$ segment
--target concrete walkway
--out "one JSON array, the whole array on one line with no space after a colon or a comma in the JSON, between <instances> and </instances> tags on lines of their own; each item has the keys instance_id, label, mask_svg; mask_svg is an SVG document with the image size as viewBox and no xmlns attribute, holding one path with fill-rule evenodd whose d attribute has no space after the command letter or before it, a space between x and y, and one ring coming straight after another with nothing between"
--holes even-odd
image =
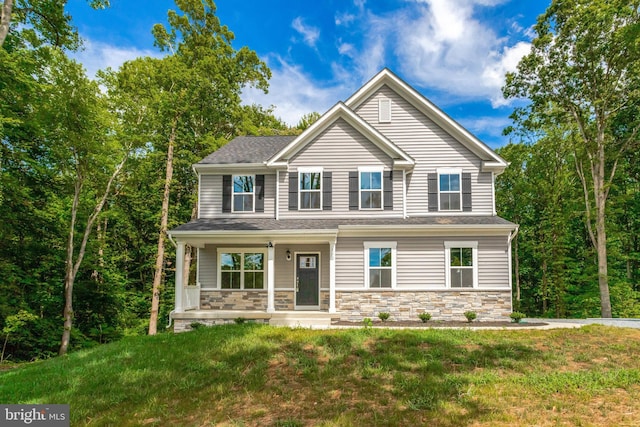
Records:
<instances>
[{"instance_id":1,"label":"concrete walkway","mask_svg":"<svg viewBox=\"0 0 640 427\"><path fill-rule=\"evenodd\" d=\"M620 318L608 319L598 318L576 319L552 319L528 318L523 320L523 322L542 322L559 327L578 327L589 324L599 324L607 326L623 327L640 329L640 319L630 318ZM573 325L571 326L562 326L564 325Z\"/></svg>"}]
</instances>

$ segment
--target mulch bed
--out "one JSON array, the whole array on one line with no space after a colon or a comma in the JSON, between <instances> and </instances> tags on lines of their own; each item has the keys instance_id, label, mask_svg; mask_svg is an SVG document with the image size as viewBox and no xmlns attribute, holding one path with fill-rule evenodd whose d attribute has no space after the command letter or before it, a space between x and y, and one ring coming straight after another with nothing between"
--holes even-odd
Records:
<instances>
[{"instance_id":1,"label":"mulch bed","mask_svg":"<svg viewBox=\"0 0 640 427\"><path fill-rule=\"evenodd\" d=\"M471 327L476 328L496 327L503 328L517 328L537 326L544 326L548 323L537 322L531 323L520 322L522 323L491 321L475 321L470 323L465 321L445 321L431 320L427 322L415 321L373 321L372 327L394 327L405 328L409 327L416 328L446 328L450 327L459 328ZM364 327L364 322L333 321L331 325L343 326Z\"/></svg>"}]
</instances>

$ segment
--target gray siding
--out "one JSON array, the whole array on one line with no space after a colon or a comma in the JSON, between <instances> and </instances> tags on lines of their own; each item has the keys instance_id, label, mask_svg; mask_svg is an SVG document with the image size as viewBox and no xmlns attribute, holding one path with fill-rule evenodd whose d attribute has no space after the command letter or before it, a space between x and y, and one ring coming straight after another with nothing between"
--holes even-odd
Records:
<instances>
[{"instance_id":1,"label":"gray siding","mask_svg":"<svg viewBox=\"0 0 640 427\"><path fill-rule=\"evenodd\" d=\"M295 289L295 266L296 268L295 257L296 253L320 253L320 277L321 289L329 289L329 248L328 244L322 245L306 245L284 244L277 244L275 251L275 284L276 289ZM291 250L292 258L290 261L286 261L286 251Z\"/></svg>"},{"instance_id":2,"label":"gray siding","mask_svg":"<svg viewBox=\"0 0 640 427\"><path fill-rule=\"evenodd\" d=\"M222 213L222 176L227 174L202 174L200 183L199 196L200 207L199 218L208 218L237 217L247 215L254 217L275 217L276 174L265 174L264 203L264 213ZM245 174L255 175L255 171L246 171Z\"/></svg>"},{"instance_id":3,"label":"gray siding","mask_svg":"<svg viewBox=\"0 0 640 427\"><path fill-rule=\"evenodd\" d=\"M322 167L326 171L332 172L332 211L288 211L288 172L281 172L280 177L280 217L300 217L321 215L325 217L356 217L360 216L369 217L373 215L402 215L402 171L394 171L393 181L394 191L394 205L393 211L350 211L348 195L349 186L348 177L350 171L357 171L360 166L378 166L390 171L393 166L393 160L386 154L343 120L339 119L313 141L307 145L293 157L289 160L289 171L294 172L301 167Z\"/></svg>"},{"instance_id":4,"label":"gray siding","mask_svg":"<svg viewBox=\"0 0 640 427\"><path fill-rule=\"evenodd\" d=\"M427 174L441 168L460 168L472 174L472 182L473 214L493 214L491 174L480 174L481 159L452 137L401 97L384 85L383 87L357 108L356 113L386 136L412 157L417 162L408 184L407 212L409 216L427 213ZM391 99L392 123L378 123L378 101L380 97Z\"/></svg>"},{"instance_id":5,"label":"gray siding","mask_svg":"<svg viewBox=\"0 0 640 427\"><path fill-rule=\"evenodd\" d=\"M275 285L276 289L294 289L295 259L295 253L320 253L320 271L321 289L329 289L329 248L328 244L322 245L294 245L283 244L275 246L275 257L274 264L276 273L275 276ZM199 274L199 281L203 289L217 289L217 249L220 247L230 247L230 245L207 245L199 250L199 258L198 262ZM291 250L292 256L292 261L286 261L286 251ZM251 246L233 245L234 248L242 248ZM266 288L266 276L265 278L265 290Z\"/></svg>"},{"instance_id":6,"label":"gray siding","mask_svg":"<svg viewBox=\"0 0 640 427\"><path fill-rule=\"evenodd\" d=\"M403 237L395 239L391 238L339 238L336 247L336 289L351 289L364 287L364 241L397 241L396 257L397 265L396 269L397 285L396 289L445 289L445 256L444 241L478 241L478 288L509 288L509 273L507 247L507 237L485 237L465 238L457 237Z\"/></svg>"},{"instance_id":7,"label":"gray siding","mask_svg":"<svg viewBox=\"0 0 640 427\"><path fill-rule=\"evenodd\" d=\"M478 276L478 284L479 288L493 288L503 286L508 283L510 272L507 258L508 256L507 236L502 237L486 237L479 241L478 262L479 267Z\"/></svg>"}]
</instances>

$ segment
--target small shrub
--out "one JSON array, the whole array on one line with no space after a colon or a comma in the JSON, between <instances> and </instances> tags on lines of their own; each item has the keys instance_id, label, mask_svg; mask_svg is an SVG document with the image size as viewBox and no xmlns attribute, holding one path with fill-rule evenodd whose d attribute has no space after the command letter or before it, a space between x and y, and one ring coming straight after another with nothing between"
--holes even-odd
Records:
<instances>
[{"instance_id":1,"label":"small shrub","mask_svg":"<svg viewBox=\"0 0 640 427\"><path fill-rule=\"evenodd\" d=\"M515 323L520 323L522 319L526 317L526 314L525 314L521 312L512 312L510 315L510 317L513 321Z\"/></svg>"},{"instance_id":2,"label":"small shrub","mask_svg":"<svg viewBox=\"0 0 640 427\"><path fill-rule=\"evenodd\" d=\"M364 318L363 321L364 327L367 328L372 327L373 324L372 319L367 317L368 318Z\"/></svg>"},{"instance_id":3,"label":"small shrub","mask_svg":"<svg viewBox=\"0 0 640 427\"><path fill-rule=\"evenodd\" d=\"M243 324L245 323L247 319L246 319L242 317L237 317L239 318L235 318L234 321L237 324Z\"/></svg>"},{"instance_id":4,"label":"small shrub","mask_svg":"<svg viewBox=\"0 0 640 427\"><path fill-rule=\"evenodd\" d=\"M193 330L197 330L203 328L207 327L206 326L205 324L198 322L192 322L190 325L191 329Z\"/></svg>"},{"instance_id":5,"label":"small shrub","mask_svg":"<svg viewBox=\"0 0 640 427\"><path fill-rule=\"evenodd\" d=\"M420 313L418 316L423 323L425 323L431 319L431 314L427 312L422 312L424 313Z\"/></svg>"},{"instance_id":6,"label":"small shrub","mask_svg":"<svg viewBox=\"0 0 640 427\"><path fill-rule=\"evenodd\" d=\"M390 316L390 313L386 312L380 312L378 315L379 319L384 322L388 320Z\"/></svg>"},{"instance_id":7,"label":"small shrub","mask_svg":"<svg viewBox=\"0 0 640 427\"><path fill-rule=\"evenodd\" d=\"M464 312L464 315L469 323L470 323L477 318L477 313L473 311L468 311Z\"/></svg>"}]
</instances>

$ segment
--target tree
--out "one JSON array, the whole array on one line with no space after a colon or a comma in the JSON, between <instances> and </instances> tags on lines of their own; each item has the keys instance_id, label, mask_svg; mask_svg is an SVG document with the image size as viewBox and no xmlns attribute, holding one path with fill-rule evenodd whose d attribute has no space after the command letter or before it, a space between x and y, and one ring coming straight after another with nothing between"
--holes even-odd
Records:
<instances>
[{"instance_id":1,"label":"tree","mask_svg":"<svg viewBox=\"0 0 640 427\"><path fill-rule=\"evenodd\" d=\"M516 72L507 75L507 83L503 90L506 97L528 98L531 104L520 109L516 116L533 123L544 123L550 126L555 123L566 132L565 137L572 143L576 168L583 190L586 228L591 241L596 250L598 262L598 280L602 317L612 317L608 277L606 215L608 195L620 160L636 144L640 123L640 46L637 42L640 33L639 0L554 0L535 26L536 35L531 52L520 61Z\"/></svg>"},{"instance_id":2,"label":"tree","mask_svg":"<svg viewBox=\"0 0 640 427\"><path fill-rule=\"evenodd\" d=\"M128 153L111 134L110 118L108 114L97 83L89 80L80 65L69 59L60 50L52 50L42 108L43 122L50 124L50 129L46 129L47 142L51 149L51 167L55 168L61 179L73 189L69 208L68 236L66 246L64 289L64 325L59 352L60 356L67 353L73 322L73 288L94 224L110 195L116 179L123 167ZM76 244L76 234L81 238L80 245Z\"/></svg>"},{"instance_id":3,"label":"tree","mask_svg":"<svg viewBox=\"0 0 640 427\"><path fill-rule=\"evenodd\" d=\"M5 0L0 3L0 48L4 45L6 39L12 29L18 29L32 44L49 43L55 46L76 49L79 45L79 39L76 31L71 25L71 17L64 12L66 1L54 0ZM101 9L109 6L109 0L88 0L89 5L95 9ZM32 37L34 33L38 35L36 38Z\"/></svg>"},{"instance_id":4,"label":"tree","mask_svg":"<svg viewBox=\"0 0 640 427\"><path fill-rule=\"evenodd\" d=\"M179 0L175 2L183 14L172 10L168 12L169 30L159 23L153 27L156 47L171 54L161 59L146 59L133 61L122 68L118 77L122 90L139 95L136 110L143 106L144 120L150 125L149 136L155 153L166 152L165 170L152 291L152 300L149 327L149 334L156 334L160 297L164 271L165 243L170 207L169 200L174 179L174 167L177 160L184 187L180 193L190 205L187 220L194 215L195 197L195 183L189 166L197 160L193 156L204 156L238 132L238 123L243 117L240 101L240 92L245 85L252 85L266 91L270 71L254 52L246 47L235 50L231 44L235 36L227 27L222 25L215 14L216 8L212 0Z\"/></svg>"}]
</instances>

